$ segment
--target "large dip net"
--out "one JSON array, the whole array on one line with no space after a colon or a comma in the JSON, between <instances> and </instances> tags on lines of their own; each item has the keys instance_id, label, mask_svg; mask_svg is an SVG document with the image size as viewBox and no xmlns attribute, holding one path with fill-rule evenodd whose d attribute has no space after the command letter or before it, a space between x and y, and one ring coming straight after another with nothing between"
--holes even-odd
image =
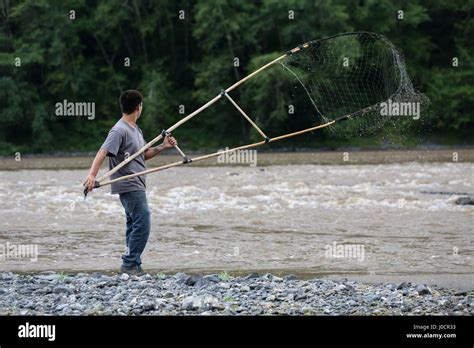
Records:
<instances>
[{"instance_id":1,"label":"large dip net","mask_svg":"<svg viewBox=\"0 0 474 348\"><path fill-rule=\"evenodd\" d=\"M265 72L256 76L255 81L243 86L245 99L250 101L263 128L267 124L270 129L279 128L280 124L284 127L290 127L294 130L309 127L313 124L324 124L334 120L351 118L351 122L338 122L326 128L326 132L339 136L348 137L373 133L388 123L393 127L400 129L412 124L428 101L427 97L415 89L408 75L402 53L384 36L368 32L355 32L342 34L327 38L311 41L291 51L273 67ZM267 98L279 96L273 105L260 100L252 101L252 96L264 96L265 92L260 90L259 79L271 79L275 88ZM267 117L272 114L277 117ZM264 75L268 73L270 77Z\"/></svg>"},{"instance_id":2,"label":"large dip net","mask_svg":"<svg viewBox=\"0 0 474 348\"><path fill-rule=\"evenodd\" d=\"M184 159L139 173L118 177L115 173L155 143L221 99L236 109L236 113L241 115L250 128L255 130L253 139L258 141L223 151L230 152L252 148L324 129L336 136L349 136L360 135L378 130L390 123L391 127L401 128L419 118L423 104L428 100L424 95L415 90L408 76L402 54L388 39L381 35L367 32L355 32L342 34L305 43L278 57L268 55L268 60L255 62L255 71L226 89L204 105L165 130L140 150L100 177L97 181L95 187L99 187L138 176L192 162L204 160L221 155L222 151L192 158L188 158L176 145L177 150Z\"/></svg>"}]
</instances>

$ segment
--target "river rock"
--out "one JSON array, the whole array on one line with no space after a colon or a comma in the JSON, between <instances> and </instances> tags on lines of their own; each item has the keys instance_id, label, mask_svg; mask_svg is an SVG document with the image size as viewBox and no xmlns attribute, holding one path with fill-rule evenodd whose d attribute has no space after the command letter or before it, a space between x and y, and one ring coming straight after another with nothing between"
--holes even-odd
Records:
<instances>
[{"instance_id":1,"label":"river rock","mask_svg":"<svg viewBox=\"0 0 474 348\"><path fill-rule=\"evenodd\" d=\"M248 292L250 291L250 287L247 285L242 286L240 289L242 292Z\"/></svg>"},{"instance_id":2,"label":"river rock","mask_svg":"<svg viewBox=\"0 0 474 348\"><path fill-rule=\"evenodd\" d=\"M57 274L50 274L46 275L35 275L34 277L38 279L51 281L59 279L59 275Z\"/></svg>"},{"instance_id":3,"label":"river rock","mask_svg":"<svg viewBox=\"0 0 474 348\"><path fill-rule=\"evenodd\" d=\"M65 303L61 304L60 304L56 307L56 311L61 311L69 306L69 304Z\"/></svg>"},{"instance_id":4,"label":"river rock","mask_svg":"<svg viewBox=\"0 0 474 348\"><path fill-rule=\"evenodd\" d=\"M182 308L186 310L198 310L223 309L224 305L220 303L218 299L211 295L194 296L194 295L185 298L182 303Z\"/></svg>"},{"instance_id":5,"label":"river rock","mask_svg":"<svg viewBox=\"0 0 474 348\"><path fill-rule=\"evenodd\" d=\"M248 275L243 278L245 280L247 280L256 279L260 277L259 274L255 273L252 273Z\"/></svg>"},{"instance_id":6,"label":"river rock","mask_svg":"<svg viewBox=\"0 0 474 348\"><path fill-rule=\"evenodd\" d=\"M68 294L72 291L66 286L63 285L59 285L55 287L54 286L53 293L58 294Z\"/></svg>"},{"instance_id":7,"label":"river rock","mask_svg":"<svg viewBox=\"0 0 474 348\"><path fill-rule=\"evenodd\" d=\"M285 276L284 279L288 281L297 280L298 278L294 275L287 275L289 276Z\"/></svg>"},{"instance_id":8,"label":"river rock","mask_svg":"<svg viewBox=\"0 0 474 348\"><path fill-rule=\"evenodd\" d=\"M203 277L199 277L195 282L194 286L197 287L207 287L214 284L221 282L221 280L218 275L212 274L214 275L207 275Z\"/></svg>"},{"instance_id":9,"label":"river rock","mask_svg":"<svg viewBox=\"0 0 474 348\"><path fill-rule=\"evenodd\" d=\"M415 290L417 291L419 295L423 295L432 294L432 292L430 288L423 284L420 284L416 286Z\"/></svg>"},{"instance_id":10,"label":"river rock","mask_svg":"<svg viewBox=\"0 0 474 348\"><path fill-rule=\"evenodd\" d=\"M179 284L184 284L188 286L192 286L196 284L200 277L198 276L194 276L188 275L184 273L179 273L175 275L175 278Z\"/></svg>"},{"instance_id":11,"label":"river rock","mask_svg":"<svg viewBox=\"0 0 474 348\"><path fill-rule=\"evenodd\" d=\"M467 196L465 197L460 197L456 199L455 204L458 205L474 205L474 198L472 197Z\"/></svg>"},{"instance_id":12,"label":"river rock","mask_svg":"<svg viewBox=\"0 0 474 348\"><path fill-rule=\"evenodd\" d=\"M411 287L413 285L409 282L403 282L399 284L396 288L398 290L406 289Z\"/></svg>"},{"instance_id":13,"label":"river rock","mask_svg":"<svg viewBox=\"0 0 474 348\"><path fill-rule=\"evenodd\" d=\"M374 295L369 295L367 298L368 302L375 302L381 299L381 295L379 294L372 294Z\"/></svg>"}]
</instances>

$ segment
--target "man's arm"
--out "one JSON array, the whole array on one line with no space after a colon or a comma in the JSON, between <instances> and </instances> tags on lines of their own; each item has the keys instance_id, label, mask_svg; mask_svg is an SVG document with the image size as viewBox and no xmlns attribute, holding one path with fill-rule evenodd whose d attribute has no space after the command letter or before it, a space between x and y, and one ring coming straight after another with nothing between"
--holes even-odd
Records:
<instances>
[{"instance_id":1,"label":"man's arm","mask_svg":"<svg viewBox=\"0 0 474 348\"><path fill-rule=\"evenodd\" d=\"M164 151L173 147L178 144L175 138L171 136L166 136L162 144L158 146L147 149L144 153L145 159L146 160L150 159L154 157Z\"/></svg>"},{"instance_id":2,"label":"man's arm","mask_svg":"<svg viewBox=\"0 0 474 348\"><path fill-rule=\"evenodd\" d=\"M94 187L95 180L98 172L104 160L107 155L107 151L105 149L101 148L97 153L95 157L88 175L84 184L84 186L88 188L88 191L92 191Z\"/></svg>"},{"instance_id":3,"label":"man's arm","mask_svg":"<svg viewBox=\"0 0 474 348\"><path fill-rule=\"evenodd\" d=\"M148 149L144 152L145 160L148 160L156 156L162 152L166 150L162 143L161 145L154 147Z\"/></svg>"}]
</instances>

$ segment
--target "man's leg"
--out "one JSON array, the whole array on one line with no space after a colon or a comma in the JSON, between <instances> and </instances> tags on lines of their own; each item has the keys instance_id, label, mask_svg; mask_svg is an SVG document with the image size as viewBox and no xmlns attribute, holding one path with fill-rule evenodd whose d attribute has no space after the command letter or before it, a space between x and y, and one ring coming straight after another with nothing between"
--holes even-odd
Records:
<instances>
[{"instance_id":1,"label":"man's leg","mask_svg":"<svg viewBox=\"0 0 474 348\"><path fill-rule=\"evenodd\" d=\"M146 193L145 191L134 191L119 195L125 209L127 217L127 237L128 255L123 255L122 258L124 267L136 267L141 265L141 255L146 245L150 231L150 213L147 202Z\"/></svg>"},{"instance_id":2,"label":"man's leg","mask_svg":"<svg viewBox=\"0 0 474 348\"><path fill-rule=\"evenodd\" d=\"M133 222L131 214L130 214L126 212L126 250L124 256L128 256L130 253L129 242L132 231Z\"/></svg>"}]
</instances>

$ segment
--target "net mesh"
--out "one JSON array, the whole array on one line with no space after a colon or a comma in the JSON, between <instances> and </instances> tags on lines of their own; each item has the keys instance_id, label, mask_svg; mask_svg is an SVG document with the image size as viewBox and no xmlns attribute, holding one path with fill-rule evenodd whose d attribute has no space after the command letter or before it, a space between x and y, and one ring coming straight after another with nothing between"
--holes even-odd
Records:
<instances>
[{"instance_id":1,"label":"net mesh","mask_svg":"<svg viewBox=\"0 0 474 348\"><path fill-rule=\"evenodd\" d=\"M314 125L326 123L347 115L351 115L351 122L338 122L326 130L344 136L362 135L376 131L388 122L400 129L405 127L415 119L428 100L424 95L415 90L407 74L403 56L391 42L382 35L366 32L343 34L309 42L307 47L301 46L299 51L289 54L273 68L278 70L261 73L270 75L257 77L268 83L273 79L274 90L268 98L277 95L285 100L285 110L280 106L280 111L292 118L290 130L295 130ZM260 101L253 106L263 127L278 128L274 117L267 117L264 115L275 115L275 110L265 110L269 105ZM258 78L254 85L247 88L247 95L253 100L264 92L258 90Z\"/></svg>"}]
</instances>

